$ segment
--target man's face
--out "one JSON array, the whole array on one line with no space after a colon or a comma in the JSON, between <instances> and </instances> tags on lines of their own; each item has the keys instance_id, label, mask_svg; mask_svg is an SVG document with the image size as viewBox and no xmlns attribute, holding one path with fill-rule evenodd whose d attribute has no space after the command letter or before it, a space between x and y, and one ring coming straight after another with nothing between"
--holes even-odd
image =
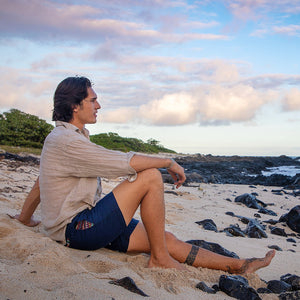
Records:
<instances>
[{"instance_id":1,"label":"man's face","mask_svg":"<svg viewBox=\"0 0 300 300\"><path fill-rule=\"evenodd\" d=\"M101 107L97 100L97 96L94 90L90 87L87 89L88 93L88 94L86 98L82 100L81 105L79 105L74 109L73 114L73 119L71 123L75 124L79 129L83 128L85 124L91 124L96 123L97 115L97 110L101 108Z\"/></svg>"}]
</instances>

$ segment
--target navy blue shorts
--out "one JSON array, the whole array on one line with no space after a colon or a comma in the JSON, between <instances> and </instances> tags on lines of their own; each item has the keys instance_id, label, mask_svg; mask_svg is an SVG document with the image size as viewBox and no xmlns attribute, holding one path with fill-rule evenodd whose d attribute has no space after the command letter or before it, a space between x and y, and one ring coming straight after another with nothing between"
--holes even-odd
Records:
<instances>
[{"instance_id":1,"label":"navy blue shorts","mask_svg":"<svg viewBox=\"0 0 300 300\"><path fill-rule=\"evenodd\" d=\"M112 192L111 192L102 199L91 209L87 209L81 212L71 220L73 221L67 225L65 236L66 236L66 246L77 249L86 250L95 250L104 247L122 252L127 252L130 236L139 222L139 221L133 218L127 227L123 215Z\"/></svg>"}]
</instances>

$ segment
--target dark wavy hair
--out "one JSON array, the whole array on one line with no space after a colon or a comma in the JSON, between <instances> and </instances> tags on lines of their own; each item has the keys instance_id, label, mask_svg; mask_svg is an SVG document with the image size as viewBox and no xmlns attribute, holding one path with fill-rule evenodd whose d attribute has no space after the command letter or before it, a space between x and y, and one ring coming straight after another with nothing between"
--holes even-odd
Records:
<instances>
[{"instance_id":1,"label":"dark wavy hair","mask_svg":"<svg viewBox=\"0 0 300 300\"><path fill-rule=\"evenodd\" d=\"M90 80L85 77L81 77L75 76L77 77L69 77L60 82L55 91L54 96L54 106L52 118L53 121L61 121L68 122L72 120L73 116L73 110L76 105L80 105L82 100L86 98L88 94L87 89L92 85Z\"/></svg>"}]
</instances>

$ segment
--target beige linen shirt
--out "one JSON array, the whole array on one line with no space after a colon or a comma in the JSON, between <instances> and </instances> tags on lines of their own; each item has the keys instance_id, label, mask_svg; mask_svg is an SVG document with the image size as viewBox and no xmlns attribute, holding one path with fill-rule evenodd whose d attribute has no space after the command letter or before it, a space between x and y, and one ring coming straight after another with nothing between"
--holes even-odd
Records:
<instances>
[{"instance_id":1,"label":"beige linen shirt","mask_svg":"<svg viewBox=\"0 0 300 300\"><path fill-rule=\"evenodd\" d=\"M113 178L120 177L127 177L129 181L134 181L137 175L136 171L129 164L134 152L125 153L106 149L93 143L89 139L89 132L85 128L81 131L75 126L69 123L57 121L56 126L45 140L40 162L40 189L42 221L49 236L54 240L65 243L65 230L68 223L80 212L87 208L92 209L101 198L101 181L99 177Z\"/></svg>"}]
</instances>

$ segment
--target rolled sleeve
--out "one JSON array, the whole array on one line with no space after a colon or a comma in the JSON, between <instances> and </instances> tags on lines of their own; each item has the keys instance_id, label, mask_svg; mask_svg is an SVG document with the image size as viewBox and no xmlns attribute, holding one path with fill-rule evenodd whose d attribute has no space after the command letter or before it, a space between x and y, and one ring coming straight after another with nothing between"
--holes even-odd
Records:
<instances>
[{"instance_id":1,"label":"rolled sleeve","mask_svg":"<svg viewBox=\"0 0 300 300\"><path fill-rule=\"evenodd\" d=\"M137 173L136 170L134 170L130 165L130 161L131 159L135 154L136 153L131 151L127 153L128 155L128 160L129 168L135 173L130 173L130 175L128 175L128 181L131 182L135 181L137 177Z\"/></svg>"}]
</instances>

